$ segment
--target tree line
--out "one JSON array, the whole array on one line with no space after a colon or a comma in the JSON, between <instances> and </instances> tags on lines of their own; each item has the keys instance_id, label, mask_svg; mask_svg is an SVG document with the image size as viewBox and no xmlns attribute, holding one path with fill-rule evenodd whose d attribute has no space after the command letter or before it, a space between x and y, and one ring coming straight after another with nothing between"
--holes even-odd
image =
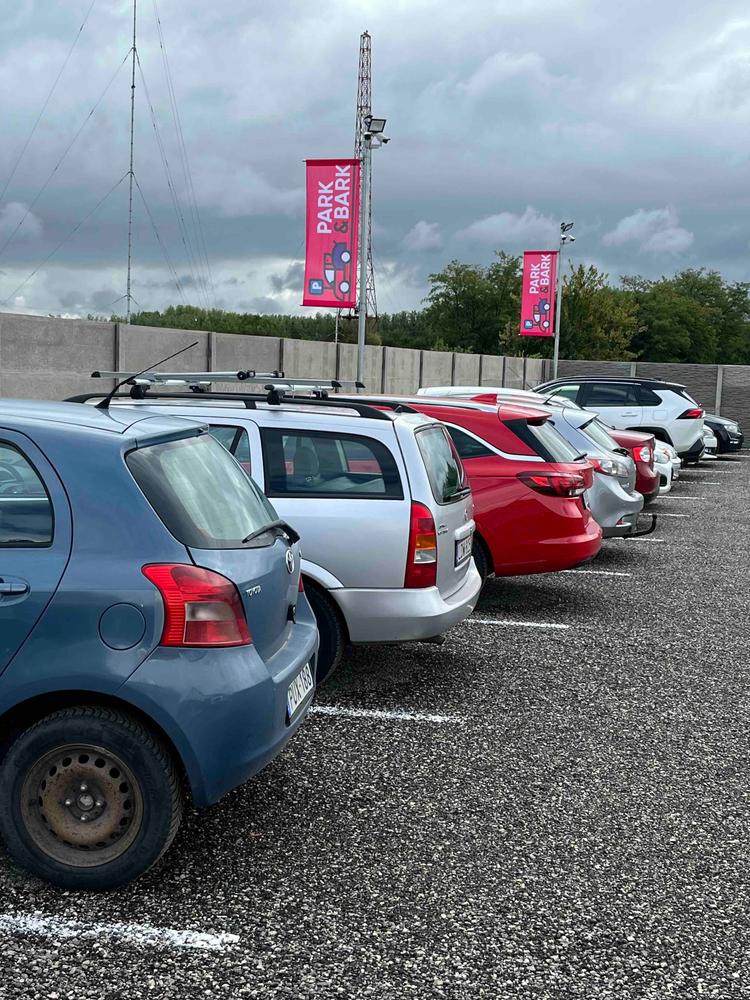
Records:
<instances>
[{"instance_id":1,"label":"tree line","mask_svg":"<svg viewBox=\"0 0 750 1000\"><path fill-rule=\"evenodd\" d=\"M560 356L573 359L610 360L640 360L656 362L750 364L750 283L726 281L718 271L690 268L655 281L637 276L622 276L617 286L610 283L608 275L594 266L571 265L563 280ZM384 314L368 322L368 343L430 350L551 357L552 339L519 336L522 259L500 250L488 265L467 264L453 259L444 269L429 276L429 291L421 309ZM135 313L133 324L327 341L334 339L335 311L308 316L266 315L202 309L188 305L167 307L164 311ZM340 314L339 335L343 342L356 342L356 317Z\"/></svg>"}]
</instances>

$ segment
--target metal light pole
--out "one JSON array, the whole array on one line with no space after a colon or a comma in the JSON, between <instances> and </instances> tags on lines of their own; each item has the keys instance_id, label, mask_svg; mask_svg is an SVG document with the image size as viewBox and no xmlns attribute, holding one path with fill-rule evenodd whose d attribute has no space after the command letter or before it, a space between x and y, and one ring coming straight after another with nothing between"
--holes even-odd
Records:
<instances>
[{"instance_id":1,"label":"metal light pole","mask_svg":"<svg viewBox=\"0 0 750 1000\"><path fill-rule=\"evenodd\" d=\"M370 174L372 143L372 137L368 132L364 137L362 149L361 170L362 191L359 224L360 229L359 238L359 287L358 310L358 347L356 380L363 383L364 377L366 332L367 306L367 271L369 255L369 227L368 222L369 218Z\"/></svg>"},{"instance_id":2,"label":"metal light pole","mask_svg":"<svg viewBox=\"0 0 750 1000\"><path fill-rule=\"evenodd\" d=\"M559 227L561 232L557 262L555 327L553 361L553 379L557 378L558 372L560 337L560 327L562 292L563 264L563 249L566 243L575 241L575 237L566 234L575 226L573 222L562 222Z\"/></svg>"}]
</instances>

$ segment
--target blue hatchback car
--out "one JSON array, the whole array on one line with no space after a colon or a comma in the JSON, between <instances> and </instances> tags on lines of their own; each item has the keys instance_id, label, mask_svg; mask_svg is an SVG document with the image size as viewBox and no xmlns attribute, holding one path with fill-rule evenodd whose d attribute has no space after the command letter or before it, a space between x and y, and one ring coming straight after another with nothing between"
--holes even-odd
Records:
<instances>
[{"instance_id":1,"label":"blue hatchback car","mask_svg":"<svg viewBox=\"0 0 750 1000\"><path fill-rule=\"evenodd\" d=\"M121 408L113 410L71 404L0 400L0 832L12 857L32 872L67 889L106 889L122 885L146 871L168 849L180 822L185 793L200 807L215 802L274 758L303 720L313 696L318 638L314 618L300 586L299 540L228 452L200 424Z\"/></svg>"}]
</instances>

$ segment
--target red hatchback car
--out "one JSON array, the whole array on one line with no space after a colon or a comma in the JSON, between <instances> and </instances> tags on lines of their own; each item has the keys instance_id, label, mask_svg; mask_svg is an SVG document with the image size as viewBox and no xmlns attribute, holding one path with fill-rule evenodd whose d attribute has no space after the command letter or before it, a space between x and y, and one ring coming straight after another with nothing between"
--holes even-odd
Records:
<instances>
[{"instance_id":1,"label":"red hatchback car","mask_svg":"<svg viewBox=\"0 0 750 1000\"><path fill-rule=\"evenodd\" d=\"M593 467L587 462L579 460L572 448L548 422L548 414L526 405L504 404L500 406L417 398L406 400L360 399L375 405L402 405L440 420L448 427L469 480L474 500L476 529L473 555L481 575L513 576L567 570L598 555L603 534L584 502L584 491L592 485Z\"/></svg>"},{"instance_id":2,"label":"red hatchback car","mask_svg":"<svg viewBox=\"0 0 750 1000\"><path fill-rule=\"evenodd\" d=\"M660 483L660 476L654 469L654 451L655 439L653 435L632 431L615 429L607 426L607 433L633 458L636 468L636 480L635 489L644 496L644 502L648 503L659 495Z\"/></svg>"}]
</instances>

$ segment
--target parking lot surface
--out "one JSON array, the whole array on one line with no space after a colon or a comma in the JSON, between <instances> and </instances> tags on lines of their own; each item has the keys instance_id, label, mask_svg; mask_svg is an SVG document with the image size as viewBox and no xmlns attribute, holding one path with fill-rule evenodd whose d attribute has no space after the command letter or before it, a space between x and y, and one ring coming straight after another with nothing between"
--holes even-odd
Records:
<instances>
[{"instance_id":1,"label":"parking lot surface","mask_svg":"<svg viewBox=\"0 0 750 1000\"><path fill-rule=\"evenodd\" d=\"M373 647L353 653L319 696L317 710L282 755L262 775L211 810L189 815L172 850L158 868L127 890L96 896L62 892L33 881L0 857L0 999L9 998L336 998L600 998L729 997L750 995L750 726L748 577L750 517L750 458L745 454L686 471L676 490L653 505L662 516L656 534L634 541L611 541L584 571L490 582L473 618L451 633L444 646Z\"/></svg>"}]
</instances>

